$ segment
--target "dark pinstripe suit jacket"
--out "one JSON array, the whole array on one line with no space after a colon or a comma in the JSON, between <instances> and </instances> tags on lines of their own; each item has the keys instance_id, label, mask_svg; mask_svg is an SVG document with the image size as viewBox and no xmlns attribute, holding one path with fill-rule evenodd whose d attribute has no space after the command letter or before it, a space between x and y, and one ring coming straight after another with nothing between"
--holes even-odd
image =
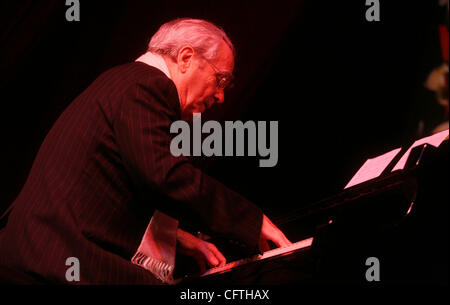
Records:
<instances>
[{"instance_id":1,"label":"dark pinstripe suit jacket","mask_svg":"<svg viewBox=\"0 0 450 305\"><path fill-rule=\"evenodd\" d=\"M140 62L136 62L116 67L104 73L76 99L72 102L55 123L41 146L24 187L11 207L7 224L0 234L0 262L3 281L25 282L30 281L59 282L66 283L65 274L68 267L65 263L68 257L78 257L80 264L81 283L120 284L146 283L155 284L160 283L149 272L131 263L130 259L136 250L155 207L178 218L181 225L187 214L212 231L256 249L263 215L259 208L196 168L183 157L173 157L170 152L170 138L169 130L171 122L180 119L180 109L177 91L173 82L157 69Z\"/></svg>"}]
</instances>

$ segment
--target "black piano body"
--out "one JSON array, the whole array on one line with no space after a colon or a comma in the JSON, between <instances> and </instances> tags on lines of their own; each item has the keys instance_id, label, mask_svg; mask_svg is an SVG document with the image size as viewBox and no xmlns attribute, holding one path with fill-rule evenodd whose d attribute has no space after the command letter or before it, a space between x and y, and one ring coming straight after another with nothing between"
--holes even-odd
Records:
<instances>
[{"instance_id":1,"label":"black piano body","mask_svg":"<svg viewBox=\"0 0 450 305\"><path fill-rule=\"evenodd\" d=\"M341 193L292 212L289 216L278 219L277 224L293 242L313 237L312 245L286 254L261 260L251 261L224 271L204 276L189 274L179 285L278 285L302 283L366 283L375 279L366 277L371 266L369 257L378 260L378 280L382 283L419 283L448 285L449 266L448 261L448 209L449 201L448 139L437 148L429 145L421 145L412 150L404 170L386 173L377 178L347 189ZM219 243L219 249L225 253L229 262L243 254L236 247L227 251L226 246Z\"/></svg>"}]
</instances>

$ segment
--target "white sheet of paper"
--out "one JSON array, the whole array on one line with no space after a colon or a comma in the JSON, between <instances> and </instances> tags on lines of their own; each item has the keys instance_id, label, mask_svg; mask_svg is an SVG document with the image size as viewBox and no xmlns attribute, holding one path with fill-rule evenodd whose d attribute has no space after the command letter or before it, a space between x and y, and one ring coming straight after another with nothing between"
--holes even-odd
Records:
<instances>
[{"instance_id":1,"label":"white sheet of paper","mask_svg":"<svg viewBox=\"0 0 450 305\"><path fill-rule=\"evenodd\" d=\"M368 159L353 177L345 187L344 189L361 183L370 180L379 176L394 158L402 148L397 148L380 156L370 159Z\"/></svg>"},{"instance_id":2,"label":"white sheet of paper","mask_svg":"<svg viewBox=\"0 0 450 305\"><path fill-rule=\"evenodd\" d=\"M449 136L449 131L448 129L446 130L427 137L418 140L413 143L413 144L402 157L392 170L392 171L399 170L403 169L406 163L412 149L423 144L428 144L437 147L445 140L445 138Z\"/></svg>"}]
</instances>

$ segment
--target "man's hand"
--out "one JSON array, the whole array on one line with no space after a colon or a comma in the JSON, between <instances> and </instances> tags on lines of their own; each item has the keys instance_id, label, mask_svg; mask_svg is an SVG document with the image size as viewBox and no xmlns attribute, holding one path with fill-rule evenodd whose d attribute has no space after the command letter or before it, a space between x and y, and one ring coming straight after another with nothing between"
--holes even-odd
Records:
<instances>
[{"instance_id":1,"label":"man's hand","mask_svg":"<svg viewBox=\"0 0 450 305\"><path fill-rule=\"evenodd\" d=\"M263 215L263 219L260 238L259 245L261 251L264 252L270 250L269 244L268 244L267 240L274 242L276 246L280 247L284 247L288 246L292 244L286 237L270 220L266 215Z\"/></svg>"},{"instance_id":2,"label":"man's hand","mask_svg":"<svg viewBox=\"0 0 450 305\"><path fill-rule=\"evenodd\" d=\"M191 256L195 258L200 268L201 272L206 272L206 266L213 267L222 266L226 264L226 259L218 249L212 244L194 236L193 235L178 228L177 233L177 242L181 253Z\"/></svg>"}]
</instances>

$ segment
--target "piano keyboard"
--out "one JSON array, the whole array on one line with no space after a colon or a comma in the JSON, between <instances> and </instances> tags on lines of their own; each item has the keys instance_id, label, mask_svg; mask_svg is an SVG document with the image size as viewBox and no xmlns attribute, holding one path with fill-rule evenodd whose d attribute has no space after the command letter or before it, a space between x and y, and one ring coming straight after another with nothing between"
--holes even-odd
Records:
<instances>
[{"instance_id":1,"label":"piano keyboard","mask_svg":"<svg viewBox=\"0 0 450 305\"><path fill-rule=\"evenodd\" d=\"M253 262L264 260L270 258L287 255L299 250L312 246L313 239L312 237L294 243L291 245L286 247L273 249L252 257L239 260L229 263L221 267L215 267L208 270L200 276L200 277L226 272L236 267Z\"/></svg>"}]
</instances>

